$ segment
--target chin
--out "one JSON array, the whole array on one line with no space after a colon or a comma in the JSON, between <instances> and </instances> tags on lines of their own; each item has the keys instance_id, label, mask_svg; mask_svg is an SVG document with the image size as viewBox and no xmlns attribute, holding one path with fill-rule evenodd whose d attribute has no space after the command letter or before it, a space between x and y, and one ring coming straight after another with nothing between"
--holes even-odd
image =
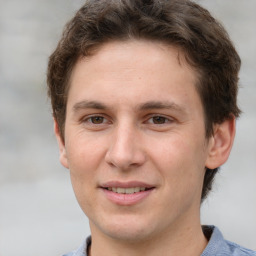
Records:
<instances>
[{"instance_id":1,"label":"chin","mask_svg":"<svg viewBox=\"0 0 256 256\"><path fill-rule=\"evenodd\" d=\"M108 230L106 235L107 235L113 239L116 240L120 241L124 241L126 243L137 243L145 241L149 239L149 236L152 236L152 232L148 231L144 229L145 230L124 229L122 229L118 231L110 230Z\"/></svg>"},{"instance_id":2,"label":"chin","mask_svg":"<svg viewBox=\"0 0 256 256\"><path fill-rule=\"evenodd\" d=\"M99 230L107 236L115 240L123 241L133 243L137 243L149 239L150 233L151 235L154 233L154 229L152 225L147 224L151 222L146 222L144 217L144 221L140 218L127 218L121 217L123 218L112 218L112 221L108 222L102 223L102 225L97 225Z\"/></svg>"}]
</instances>

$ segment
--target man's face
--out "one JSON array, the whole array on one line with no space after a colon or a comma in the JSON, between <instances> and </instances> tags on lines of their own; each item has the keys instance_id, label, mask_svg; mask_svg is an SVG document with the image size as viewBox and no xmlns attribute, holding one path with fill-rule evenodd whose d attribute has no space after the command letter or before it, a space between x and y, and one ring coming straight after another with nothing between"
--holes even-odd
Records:
<instances>
[{"instance_id":1,"label":"man's face","mask_svg":"<svg viewBox=\"0 0 256 256\"><path fill-rule=\"evenodd\" d=\"M209 146L205 136L203 108L195 86L197 80L196 74L184 60L182 53L175 48L160 43L144 41L129 41L127 42L113 42L105 44L90 58L78 60L71 77L71 85L68 97L65 130L65 144L60 143L61 161L64 166L70 169L71 180L78 201L83 211L89 217L92 234L96 233L117 239L136 241L163 235L182 227L187 228L199 223L199 212L202 186L206 163L209 153Z\"/></svg>"}]
</instances>

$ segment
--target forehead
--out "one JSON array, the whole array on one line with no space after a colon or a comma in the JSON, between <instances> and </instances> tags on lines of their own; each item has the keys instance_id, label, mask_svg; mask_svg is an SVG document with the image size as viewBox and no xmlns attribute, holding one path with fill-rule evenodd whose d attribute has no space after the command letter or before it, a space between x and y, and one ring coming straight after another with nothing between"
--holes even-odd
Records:
<instances>
[{"instance_id":1,"label":"forehead","mask_svg":"<svg viewBox=\"0 0 256 256\"><path fill-rule=\"evenodd\" d=\"M183 52L177 47L171 46L161 42L156 42L141 40L133 40L123 42L117 41L106 43L100 47L89 57L80 58L73 69L70 82L70 89L68 97L68 101L73 100L76 96L76 100L95 100L95 98L105 101L110 96L117 98L124 102L132 99L134 103L142 104L145 102L140 102L144 97L151 101L160 100L166 101L176 95L176 100L179 100L178 95L180 91L180 96L188 96L192 90L195 94L195 88L198 79L196 71L186 62Z\"/></svg>"},{"instance_id":2,"label":"forehead","mask_svg":"<svg viewBox=\"0 0 256 256\"><path fill-rule=\"evenodd\" d=\"M118 65L124 64L133 67L141 63L144 67L147 63L151 64L153 63L157 64L161 63L161 66L166 65L167 69L170 63L170 59L177 64L186 69L189 69L193 74L194 78L199 77L199 72L187 62L184 52L181 47L163 42L161 41L141 39L132 39L124 41L112 41L102 44L97 47L93 47L89 52L89 56L81 56L76 63L75 68L81 61L85 61L89 62L93 65L95 62L99 69L102 64L114 64L115 61L118 60ZM156 71L158 66L155 66ZM104 69L106 68L104 65Z\"/></svg>"}]
</instances>

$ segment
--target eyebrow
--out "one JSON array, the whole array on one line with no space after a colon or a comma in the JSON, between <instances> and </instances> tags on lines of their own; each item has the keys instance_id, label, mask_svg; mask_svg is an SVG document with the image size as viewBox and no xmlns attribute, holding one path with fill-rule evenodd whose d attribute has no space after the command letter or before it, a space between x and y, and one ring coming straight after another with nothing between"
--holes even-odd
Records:
<instances>
[{"instance_id":1,"label":"eyebrow","mask_svg":"<svg viewBox=\"0 0 256 256\"><path fill-rule=\"evenodd\" d=\"M148 102L141 104L137 107L136 108L143 111L143 110L158 109L171 109L175 110L179 112L186 112L184 107L181 106L173 102L163 101L148 101ZM83 101L76 103L73 107L73 111L76 112L80 110L87 109L95 109L104 110L108 109L107 105L97 101L91 101L83 100Z\"/></svg>"},{"instance_id":2,"label":"eyebrow","mask_svg":"<svg viewBox=\"0 0 256 256\"><path fill-rule=\"evenodd\" d=\"M97 109L102 110L107 109L107 106L99 102L95 101L91 101L83 100L83 101L76 103L73 107L73 111L76 112L82 109L86 109L90 108L93 109Z\"/></svg>"},{"instance_id":3,"label":"eyebrow","mask_svg":"<svg viewBox=\"0 0 256 256\"><path fill-rule=\"evenodd\" d=\"M171 109L176 110L180 112L186 112L184 107L173 102L152 101L150 101L145 103L141 105L140 105L139 109L143 110L156 109Z\"/></svg>"}]
</instances>

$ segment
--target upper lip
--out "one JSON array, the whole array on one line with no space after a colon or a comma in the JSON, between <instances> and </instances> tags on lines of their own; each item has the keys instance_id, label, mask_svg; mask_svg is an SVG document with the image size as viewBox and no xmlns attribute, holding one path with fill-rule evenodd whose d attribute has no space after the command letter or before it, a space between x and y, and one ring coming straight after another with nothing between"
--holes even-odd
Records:
<instances>
[{"instance_id":1,"label":"upper lip","mask_svg":"<svg viewBox=\"0 0 256 256\"><path fill-rule=\"evenodd\" d=\"M116 181L109 181L104 183L103 183L99 186L102 188L109 188L113 187L124 188L141 187L146 188L151 188L156 187L152 185L144 182L138 181L130 181L126 182Z\"/></svg>"}]
</instances>

